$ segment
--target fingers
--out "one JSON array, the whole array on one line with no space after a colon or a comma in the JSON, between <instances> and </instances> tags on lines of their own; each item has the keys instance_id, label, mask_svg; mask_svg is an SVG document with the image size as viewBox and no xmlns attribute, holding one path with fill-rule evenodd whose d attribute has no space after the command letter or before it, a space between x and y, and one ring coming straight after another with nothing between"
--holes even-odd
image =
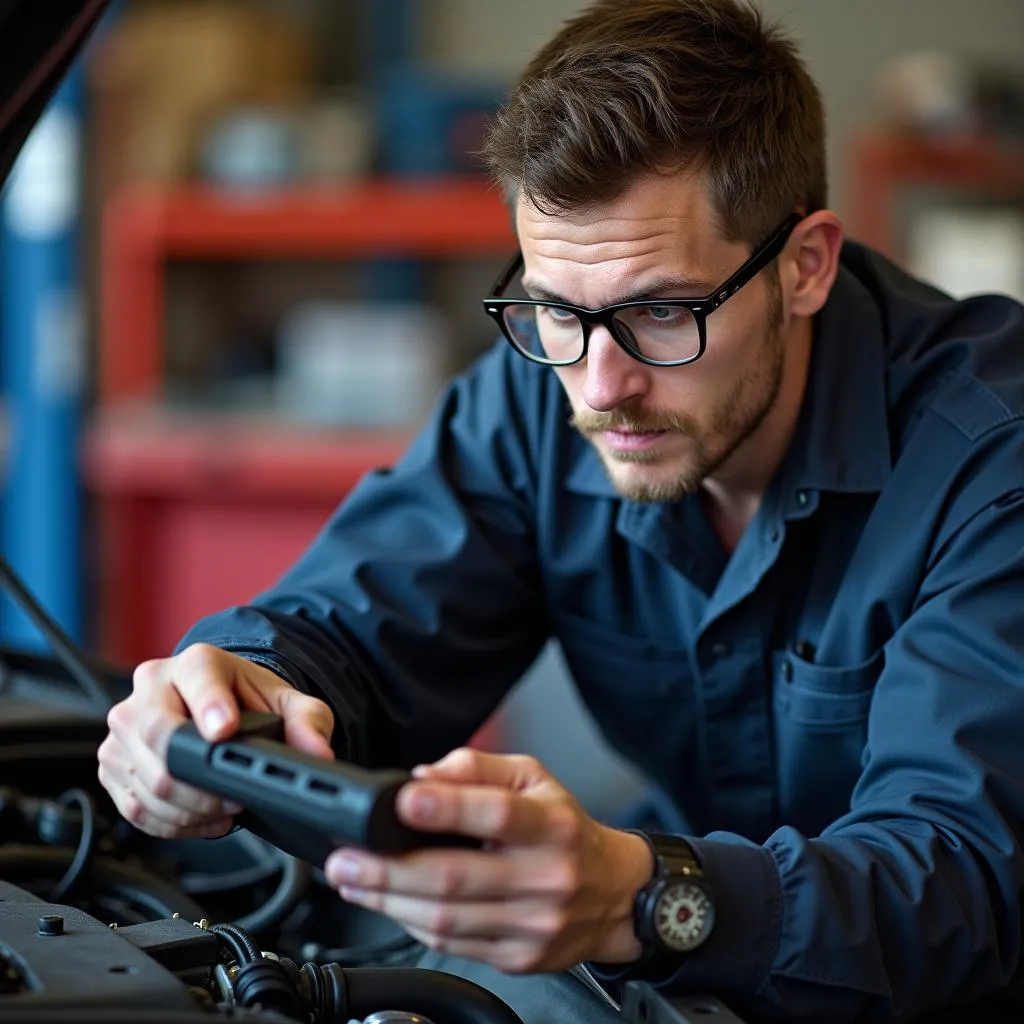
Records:
<instances>
[{"instance_id":1,"label":"fingers","mask_svg":"<svg viewBox=\"0 0 1024 1024\"><path fill-rule=\"evenodd\" d=\"M172 778L166 770L166 753L172 733L192 717L203 737L214 742L230 737L238 727L240 709L277 712L284 719L286 742L316 756L332 757L329 742L334 721L326 704L297 691L269 669L228 652L206 645L194 645L175 657L143 663L135 670L132 696L111 709L108 718L110 734L99 749L99 775L122 815L145 831L162 836L222 834L230 828L230 815L239 809Z\"/></svg>"},{"instance_id":2,"label":"fingers","mask_svg":"<svg viewBox=\"0 0 1024 1024\"><path fill-rule=\"evenodd\" d=\"M525 755L494 754L469 748L458 748L433 764L417 766L413 773L417 778L441 778L460 782L503 787L520 791L552 780L548 772L535 758Z\"/></svg>"},{"instance_id":3,"label":"fingers","mask_svg":"<svg viewBox=\"0 0 1024 1024\"><path fill-rule=\"evenodd\" d=\"M168 775L163 764L153 752L144 747L128 752L111 733L98 750L99 780L108 791L122 816L147 833L163 837L194 835L214 836L223 834L231 828L231 815L238 813L240 808L178 782Z\"/></svg>"},{"instance_id":4,"label":"fingers","mask_svg":"<svg viewBox=\"0 0 1024 1024\"><path fill-rule=\"evenodd\" d=\"M191 717L197 718L203 734L228 735L238 724L238 704L234 695L238 666L246 667L245 661L210 647L196 646L174 658L141 663L133 675L133 694L110 710L107 721L111 732L98 750L99 778L123 816L148 833L161 836L218 835L230 830L230 814L239 810L172 778L165 767L166 750L172 733Z\"/></svg>"},{"instance_id":5,"label":"fingers","mask_svg":"<svg viewBox=\"0 0 1024 1024\"><path fill-rule=\"evenodd\" d=\"M149 834L165 838L193 836L215 837L225 834L233 825L228 809L212 800L210 812L202 815L192 814L152 795L130 771L101 762L99 766L99 779L111 794L118 810L125 819Z\"/></svg>"},{"instance_id":6,"label":"fingers","mask_svg":"<svg viewBox=\"0 0 1024 1024\"><path fill-rule=\"evenodd\" d=\"M153 689L176 690L202 736L209 741L223 740L234 734L239 724L239 700L236 694L241 688L249 669L260 668L222 650L203 644L195 644L176 657L155 662ZM270 710L258 687L245 686L246 707L255 710ZM162 747L149 744L162 759L165 754L169 731ZM288 685L273 676L281 687Z\"/></svg>"},{"instance_id":7,"label":"fingers","mask_svg":"<svg viewBox=\"0 0 1024 1024\"><path fill-rule=\"evenodd\" d=\"M156 751L159 757L163 758L172 731L188 720L189 711L180 695L165 676L166 661L149 661L138 666L133 675L133 695L113 707L108 714L107 723L111 733L127 749L148 749Z\"/></svg>"},{"instance_id":8,"label":"fingers","mask_svg":"<svg viewBox=\"0 0 1024 1024\"><path fill-rule=\"evenodd\" d=\"M567 912L544 901L520 901L509 905L499 902L472 902L452 903L427 900L415 897L343 888L340 895L348 901L387 915L407 928L415 929L431 937L456 940L497 938L539 940L560 932L566 925L568 918Z\"/></svg>"},{"instance_id":9,"label":"fingers","mask_svg":"<svg viewBox=\"0 0 1024 1024\"><path fill-rule=\"evenodd\" d=\"M209 741L229 737L237 727L239 710L233 691L231 675L225 671L224 653L203 645L196 645L175 658L155 660L140 664L133 674L133 695L112 710L107 720L111 730L128 749L148 749L164 761L171 734L190 718L194 719L202 735Z\"/></svg>"},{"instance_id":10,"label":"fingers","mask_svg":"<svg viewBox=\"0 0 1024 1024\"><path fill-rule=\"evenodd\" d=\"M424 850L397 857L379 857L360 850L342 849L332 853L325 867L326 880L337 890L344 887L426 898L461 900L543 898L559 903L568 903L578 891L579 873L576 859L570 854L548 849L525 849L503 852L447 849Z\"/></svg>"},{"instance_id":11,"label":"fingers","mask_svg":"<svg viewBox=\"0 0 1024 1024\"><path fill-rule=\"evenodd\" d=\"M230 829L230 809L213 796L203 793L172 778L166 770L165 754L171 733L188 719L190 707L175 684L177 658L144 663L135 670L133 695L110 710L107 721L111 732L98 751L100 781L108 791L121 814L145 832L165 837L176 836L222 834ZM203 664L205 656L201 651L184 660L186 665Z\"/></svg>"},{"instance_id":12,"label":"fingers","mask_svg":"<svg viewBox=\"0 0 1024 1024\"><path fill-rule=\"evenodd\" d=\"M286 687L274 692L270 699L272 709L284 719L285 743L310 755L332 759L334 755L331 745L333 729L333 714L324 702L304 694L290 687Z\"/></svg>"},{"instance_id":13,"label":"fingers","mask_svg":"<svg viewBox=\"0 0 1024 1024\"><path fill-rule=\"evenodd\" d=\"M213 819L239 812L239 808L225 803L215 796L201 791L178 781L170 776L163 762L150 750L144 747L132 752L131 761L127 760L123 752L114 745L114 741L108 737L100 751L100 763L108 778L115 783L134 790L151 798L146 801L158 816L190 825L195 823L192 818ZM108 750L105 744L112 744Z\"/></svg>"},{"instance_id":14,"label":"fingers","mask_svg":"<svg viewBox=\"0 0 1024 1024\"><path fill-rule=\"evenodd\" d=\"M496 786L431 781L411 782L399 791L396 801L397 816L407 825L424 831L452 832L506 845L535 845L542 844L571 845L579 835L580 821L572 806L559 801L539 799Z\"/></svg>"}]
</instances>

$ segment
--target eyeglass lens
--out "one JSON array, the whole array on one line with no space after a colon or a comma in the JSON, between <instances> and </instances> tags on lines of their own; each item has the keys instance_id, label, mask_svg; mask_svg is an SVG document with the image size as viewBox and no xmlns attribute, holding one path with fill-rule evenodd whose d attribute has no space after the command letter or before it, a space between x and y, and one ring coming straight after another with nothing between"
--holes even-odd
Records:
<instances>
[{"instance_id":1,"label":"eyeglass lens","mask_svg":"<svg viewBox=\"0 0 1024 1024\"><path fill-rule=\"evenodd\" d=\"M619 341L632 350L650 360L670 362L696 357L701 349L698 323L692 312L684 307L651 304L617 310L613 316L614 329ZM513 304L504 309L504 322L512 340L525 354L541 360L555 362L572 362L581 357L585 342L584 326L576 314L556 306L525 304Z\"/></svg>"}]
</instances>

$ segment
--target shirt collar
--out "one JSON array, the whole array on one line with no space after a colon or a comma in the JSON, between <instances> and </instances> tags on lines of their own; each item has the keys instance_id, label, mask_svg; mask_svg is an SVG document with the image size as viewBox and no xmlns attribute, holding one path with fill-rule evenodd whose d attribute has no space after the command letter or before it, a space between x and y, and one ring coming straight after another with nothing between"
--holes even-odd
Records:
<instances>
[{"instance_id":1,"label":"shirt collar","mask_svg":"<svg viewBox=\"0 0 1024 1024\"><path fill-rule=\"evenodd\" d=\"M821 490L852 493L880 491L892 467L886 392L886 371L881 316L872 296L850 271L841 267L829 298L816 321L808 385L797 430L780 472L788 489ZM617 497L593 446L571 430L574 453L565 483L570 491L602 497Z\"/></svg>"},{"instance_id":2,"label":"shirt collar","mask_svg":"<svg viewBox=\"0 0 1024 1024\"><path fill-rule=\"evenodd\" d=\"M842 265L828 300L816 321L808 385L797 431L785 462L786 474L797 489L858 493L879 492L891 469L891 450L888 417L885 356L881 315L871 293Z\"/></svg>"}]
</instances>

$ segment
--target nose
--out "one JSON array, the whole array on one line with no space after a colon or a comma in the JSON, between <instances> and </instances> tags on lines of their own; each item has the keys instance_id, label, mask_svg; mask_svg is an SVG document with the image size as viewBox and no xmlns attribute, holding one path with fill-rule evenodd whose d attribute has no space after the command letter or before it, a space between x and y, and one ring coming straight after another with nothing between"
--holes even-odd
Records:
<instances>
[{"instance_id":1,"label":"nose","mask_svg":"<svg viewBox=\"0 0 1024 1024\"><path fill-rule=\"evenodd\" d=\"M600 412L607 412L645 393L649 386L649 368L625 352L605 327L595 326L591 332L585 364L585 375L582 398L591 409Z\"/></svg>"}]
</instances>

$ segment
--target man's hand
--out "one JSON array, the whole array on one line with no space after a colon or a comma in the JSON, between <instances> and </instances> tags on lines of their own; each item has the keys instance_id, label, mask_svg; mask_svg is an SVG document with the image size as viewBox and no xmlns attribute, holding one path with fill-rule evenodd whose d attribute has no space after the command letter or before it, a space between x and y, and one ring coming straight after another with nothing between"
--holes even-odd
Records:
<instances>
[{"instance_id":1,"label":"man's hand","mask_svg":"<svg viewBox=\"0 0 1024 1024\"><path fill-rule=\"evenodd\" d=\"M534 758L489 754L461 748L435 764L416 769L417 780L398 793L398 816L408 825L426 831L456 832L485 840L485 850L429 849L389 858L347 848L333 852L326 865L326 878L348 901L388 914L428 947L488 963L508 973L558 970L584 960L630 962L642 953L634 932L631 907L637 890L649 880L653 867L647 844L639 837L605 827L588 817L571 795Z\"/></svg>"},{"instance_id":2,"label":"man's hand","mask_svg":"<svg viewBox=\"0 0 1024 1024\"><path fill-rule=\"evenodd\" d=\"M111 709L108 715L109 734L99 749L99 779L125 818L150 835L168 838L221 836L232 828L232 816L242 809L173 779L166 769L166 752L172 732L192 717L203 737L209 741L228 739L238 727L240 709L275 713L283 718L286 743L314 756L333 758L330 740L333 727L332 713L323 702L300 693L270 670L238 656L207 645L194 645L175 657L142 663L134 672L132 695Z\"/></svg>"}]
</instances>

